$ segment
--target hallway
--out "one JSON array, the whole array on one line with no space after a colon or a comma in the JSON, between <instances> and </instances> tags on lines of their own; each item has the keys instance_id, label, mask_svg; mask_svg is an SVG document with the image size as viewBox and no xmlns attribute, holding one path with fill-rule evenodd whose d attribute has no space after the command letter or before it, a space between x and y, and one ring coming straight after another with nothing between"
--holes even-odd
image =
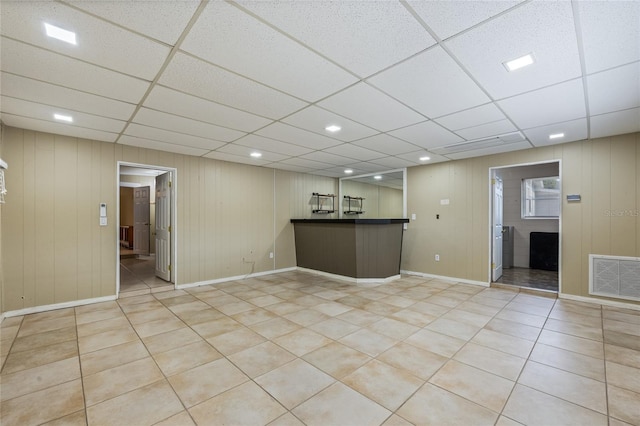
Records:
<instances>
[{"instance_id":1,"label":"hallway","mask_svg":"<svg viewBox=\"0 0 640 426\"><path fill-rule=\"evenodd\" d=\"M155 276L155 255L149 256L140 256L136 258L121 258L120 265L120 297L129 297L161 291L168 291L174 289L174 285Z\"/></svg>"}]
</instances>

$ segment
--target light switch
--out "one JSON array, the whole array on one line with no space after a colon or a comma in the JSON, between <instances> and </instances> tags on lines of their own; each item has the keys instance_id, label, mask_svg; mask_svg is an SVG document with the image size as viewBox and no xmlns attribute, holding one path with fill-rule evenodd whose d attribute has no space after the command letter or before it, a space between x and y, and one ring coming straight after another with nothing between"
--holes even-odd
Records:
<instances>
[{"instance_id":1,"label":"light switch","mask_svg":"<svg viewBox=\"0 0 640 426\"><path fill-rule=\"evenodd\" d=\"M416 220L416 214L415 213L411 215L411 220Z\"/></svg>"},{"instance_id":2,"label":"light switch","mask_svg":"<svg viewBox=\"0 0 640 426\"><path fill-rule=\"evenodd\" d=\"M100 219L100 226L107 226L107 217L105 216L101 216Z\"/></svg>"}]
</instances>

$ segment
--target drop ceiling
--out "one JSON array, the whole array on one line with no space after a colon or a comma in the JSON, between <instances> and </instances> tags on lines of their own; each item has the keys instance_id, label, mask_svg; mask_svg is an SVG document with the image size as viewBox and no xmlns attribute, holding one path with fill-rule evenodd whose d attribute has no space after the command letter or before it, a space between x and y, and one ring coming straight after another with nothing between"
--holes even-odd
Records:
<instances>
[{"instance_id":1,"label":"drop ceiling","mask_svg":"<svg viewBox=\"0 0 640 426\"><path fill-rule=\"evenodd\" d=\"M640 131L640 1L557 1L210 1L4 1L0 2L1 61L0 120L10 126L222 160L334 177L343 177L345 168L355 175L625 133ZM76 46L45 36L44 22L76 33ZM508 72L503 62L531 53L536 61L524 69ZM56 121L53 114L72 115L73 123ZM324 129L332 124L342 128L333 133ZM548 139L553 133L565 133L562 138Z\"/></svg>"}]
</instances>

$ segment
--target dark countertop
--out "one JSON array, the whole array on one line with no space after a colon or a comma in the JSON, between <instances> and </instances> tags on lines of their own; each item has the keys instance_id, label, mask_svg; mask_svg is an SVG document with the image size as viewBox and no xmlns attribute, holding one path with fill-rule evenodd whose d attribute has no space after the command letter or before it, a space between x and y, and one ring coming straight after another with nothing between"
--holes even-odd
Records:
<instances>
[{"instance_id":1,"label":"dark countertop","mask_svg":"<svg viewBox=\"0 0 640 426\"><path fill-rule=\"evenodd\" d=\"M399 219L389 218L385 219L383 218L381 219L290 219L290 223L325 223L348 224L387 224L408 223L410 219Z\"/></svg>"}]
</instances>

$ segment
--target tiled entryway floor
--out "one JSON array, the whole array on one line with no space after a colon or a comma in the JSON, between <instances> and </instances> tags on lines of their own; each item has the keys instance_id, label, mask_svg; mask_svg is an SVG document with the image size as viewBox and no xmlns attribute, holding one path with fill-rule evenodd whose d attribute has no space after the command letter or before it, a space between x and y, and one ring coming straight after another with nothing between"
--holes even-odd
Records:
<instances>
[{"instance_id":1,"label":"tiled entryway floor","mask_svg":"<svg viewBox=\"0 0 640 426\"><path fill-rule=\"evenodd\" d=\"M192 289L148 294L115 301L6 319L2 324L1 422L4 426L37 424L142 425L148 424L277 425L447 425L608 425L640 424L640 312L542 297L526 293L408 277L370 289L298 272L291 272Z\"/></svg>"}]
</instances>

